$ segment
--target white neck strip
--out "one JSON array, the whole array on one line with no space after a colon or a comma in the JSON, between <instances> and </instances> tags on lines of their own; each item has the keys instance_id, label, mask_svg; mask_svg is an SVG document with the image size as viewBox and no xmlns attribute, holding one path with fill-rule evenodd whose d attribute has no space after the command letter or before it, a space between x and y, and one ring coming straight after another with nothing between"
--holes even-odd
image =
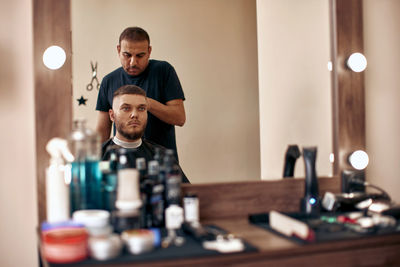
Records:
<instances>
[{"instance_id":1,"label":"white neck strip","mask_svg":"<svg viewBox=\"0 0 400 267\"><path fill-rule=\"evenodd\" d=\"M142 140L141 138L137 141L130 142L126 142L119 139L115 136L113 138L113 142L119 146L123 147L124 148L137 148L142 144Z\"/></svg>"}]
</instances>

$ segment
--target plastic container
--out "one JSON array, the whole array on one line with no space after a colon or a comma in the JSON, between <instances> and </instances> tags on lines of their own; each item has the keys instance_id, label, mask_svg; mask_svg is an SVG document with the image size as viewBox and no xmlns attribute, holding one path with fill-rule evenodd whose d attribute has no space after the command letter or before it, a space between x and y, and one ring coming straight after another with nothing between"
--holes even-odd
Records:
<instances>
[{"instance_id":1,"label":"plastic container","mask_svg":"<svg viewBox=\"0 0 400 267\"><path fill-rule=\"evenodd\" d=\"M41 231L43 232L54 229L67 228L83 228L85 227L83 224L75 222L71 220L68 220L68 221L52 223L48 222L43 222L41 225Z\"/></svg>"},{"instance_id":2,"label":"plastic container","mask_svg":"<svg viewBox=\"0 0 400 267\"><path fill-rule=\"evenodd\" d=\"M107 236L111 234L113 229L110 224L110 212L103 210L80 210L73 213L73 218L74 222L80 223L84 225L88 231L91 236Z\"/></svg>"},{"instance_id":3,"label":"plastic container","mask_svg":"<svg viewBox=\"0 0 400 267\"><path fill-rule=\"evenodd\" d=\"M57 228L49 230L42 232L41 249L42 255L48 262L53 263L59 263L61 264L78 262L83 260L88 257L88 234L85 228L73 227L67 227L63 228Z\"/></svg>"}]
</instances>

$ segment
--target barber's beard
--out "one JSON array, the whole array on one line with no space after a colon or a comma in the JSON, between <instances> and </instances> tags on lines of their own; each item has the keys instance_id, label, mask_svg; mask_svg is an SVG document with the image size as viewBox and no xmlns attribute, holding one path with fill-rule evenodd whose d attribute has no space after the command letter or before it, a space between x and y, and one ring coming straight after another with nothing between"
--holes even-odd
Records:
<instances>
[{"instance_id":1,"label":"barber's beard","mask_svg":"<svg viewBox=\"0 0 400 267\"><path fill-rule=\"evenodd\" d=\"M145 123L141 129L138 129L133 132L129 132L124 130L124 128L123 124L119 123L116 121L115 120L115 125L118 132L124 137L129 140L134 141L135 141L143 137L146 126L146 124Z\"/></svg>"}]
</instances>

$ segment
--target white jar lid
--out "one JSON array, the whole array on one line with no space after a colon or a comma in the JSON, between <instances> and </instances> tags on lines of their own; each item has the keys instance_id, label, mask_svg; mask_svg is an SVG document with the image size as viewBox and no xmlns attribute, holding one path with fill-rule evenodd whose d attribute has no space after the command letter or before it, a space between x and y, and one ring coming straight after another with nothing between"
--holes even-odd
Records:
<instances>
[{"instance_id":1,"label":"white jar lid","mask_svg":"<svg viewBox=\"0 0 400 267\"><path fill-rule=\"evenodd\" d=\"M83 224L87 227L103 227L108 225L109 224L110 214L108 211L104 210L78 210L73 213L73 220L76 222L82 223Z\"/></svg>"}]
</instances>

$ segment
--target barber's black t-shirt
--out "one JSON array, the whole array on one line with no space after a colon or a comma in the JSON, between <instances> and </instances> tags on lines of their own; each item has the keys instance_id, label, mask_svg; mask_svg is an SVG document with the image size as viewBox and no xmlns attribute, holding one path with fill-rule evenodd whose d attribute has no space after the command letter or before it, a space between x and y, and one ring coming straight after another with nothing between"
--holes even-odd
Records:
<instances>
[{"instance_id":1,"label":"barber's black t-shirt","mask_svg":"<svg viewBox=\"0 0 400 267\"><path fill-rule=\"evenodd\" d=\"M144 72L137 76L132 76L126 73L122 67L119 68L105 76L102 81L99 92L97 101L96 110L107 112L112 108L113 93L119 88L124 85L130 84L138 86L146 92L147 97L154 99L164 104L170 100L181 99L185 99L183 91L178 77L172 65L165 61L149 60L149 64ZM175 127L160 120L150 113L148 113L148 121L144 136L145 138L170 149L173 149L177 158L177 153L175 133Z\"/></svg>"}]
</instances>

